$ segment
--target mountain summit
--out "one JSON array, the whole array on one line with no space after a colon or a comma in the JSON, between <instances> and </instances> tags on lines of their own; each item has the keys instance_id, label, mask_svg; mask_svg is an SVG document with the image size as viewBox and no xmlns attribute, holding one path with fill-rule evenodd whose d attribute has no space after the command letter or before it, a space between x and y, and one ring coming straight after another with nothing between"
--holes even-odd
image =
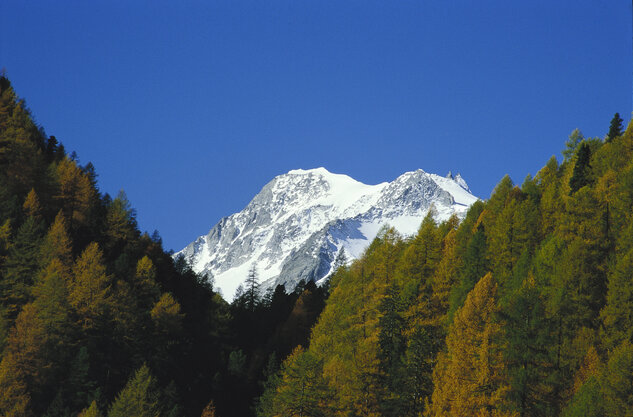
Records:
<instances>
[{"instance_id":1,"label":"mountain summit","mask_svg":"<svg viewBox=\"0 0 633 417\"><path fill-rule=\"evenodd\" d=\"M242 211L221 219L207 234L199 237L173 256L183 256L196 272L214 276L216 285L228 299L232 298L238 286L247 278L249 270L254 266L264 289L283 283L289 291L301 280L319 281L330 274L338 254L344 249L348 261L359 257L384 225L390 225L404 235L413 235L430 208L434 207L436 220L445 220L455 213L462 219L471 204L477 200L462 177L450 173L445 177L419 170L405 173L391 182L374 185L366 185L345 175L331 173L324 168L306 170L294 170L276 177L263 188Z\"/></svg>"}]
</instances>

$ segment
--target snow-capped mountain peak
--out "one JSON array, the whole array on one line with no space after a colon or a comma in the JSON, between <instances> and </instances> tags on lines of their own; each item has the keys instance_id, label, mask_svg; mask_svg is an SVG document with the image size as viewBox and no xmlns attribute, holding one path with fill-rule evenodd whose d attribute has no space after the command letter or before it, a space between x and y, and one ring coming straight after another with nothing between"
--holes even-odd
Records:
<instances>
[{"instance_id":1,"label":"snow-capped mountain peak","mask_svg":"<svg viewBox=\"0 0 633 417\"><path fill-rule=\"evenodd\" d=\"M183 256L197 273L213 274L216 284L227 298L231 299L236 289L246 278L250 269L255 266L264 288L284 283L289 291L301 280L319 280L330 274L336 254L343 249L350 260L359 257L384 224L389 224L405 235L414 234L432 205L438 220L445 220L453 214L463 217L467 209L477 198L471 194L466 183L460 175L443 177L420 170L405 173L391 182L374 185L363 184L346 175L332 173L321 167L307 170L297 169L276 177L261 190L242 211L222 219L205 235L201 236L174 256Z\"/></svg>"}]
</instances>

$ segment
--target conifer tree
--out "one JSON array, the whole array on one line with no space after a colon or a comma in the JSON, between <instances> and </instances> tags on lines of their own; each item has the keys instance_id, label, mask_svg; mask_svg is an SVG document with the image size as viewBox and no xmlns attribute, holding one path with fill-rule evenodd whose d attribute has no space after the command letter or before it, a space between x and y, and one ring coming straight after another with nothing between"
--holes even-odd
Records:
<instances>
[{"instance_id":1,"label":"conifer tree","mask_svg":"<svg viewBox=\"0 0 633 417\"><path fill-rule=\"evenodd\" d=\"M0 365L0 414L6 416L26 417L34 414L33 406L38 407L37 398L33 398L33 390L40 386L45 378L43 374L47 368L47 364L44 354L44 345L47 339L46 330L37 314L37 308L32 304L27 304L17 317L15 326L12 330Z\"/></svg>"},{"instance_id":2,"label":"conifer tree","mask_svg":"<svg viewBox=\"0 0 633 417\"><path fill-rule=\"evenodd\" d=\"M582 385L572 398L567 406L560 415L563 417L606 417L604 406L604 398L601 391L599 376L597 375L593 375Z\"/></svg>"},{"instance_id":3,"label":"conifer tree","mask_svg":"<svg viewBox=\"0 0 633 417\"><path fill-rule=\"evenodd\" d=\"M566 140L565 148L562 152L565 162L570 161L576 154L578 149L580 145L585 139L583 135L579 129L575 129L569 136L567 142Z\"/></svg>"},{"instance_id":4,"label":"conifer tree","mask_svg":"<svg viewBox=\"0 0 633 417\"><path fill-rule=\"evenodd\" d=\"M617 137L621 136L623 132L622 129L622 125L623 121L618 112L616 112L611 120L610 125L609 131L606 138L606 142L610 142Z\"/></svg>"},{"instance_id":5,"label":"conifer tree","mask_svg":"<svg viewBox=\"0 0 633 417\"><path fill-rule=\"evenodd\" d=\"M8 126L16 101L16 94L9 81L3 74L0 77L0 131L5 130Z\"/></svg>"},{"instance_id":6,"label":"conifer tree","mask_svg":"<svg viewBox=\"0 0 633 417\"><path fill-rule=\"evenodd\" d=\"M378 309L382 313L378 323L379 329L378 340L379 348L378 357L380 361L380 376L385 390L380 401L383 415L388 416L403 415L407 400L397 393L402 389L405 377L404 356L407 345L404 333L405 322L401 315L402 308L400 304L398 289L394 283L388 287L384 297Z\"/></svg>"},{"instance_id":7,"label":"conifer tree","mask_svg":"<svg viewBox=\"0 0 633 417\"><path fill-rule=\"evenodd\" d=\"M40 221L42 220L42 208L38 197L33 187L28 194L24 202L23 207L23 211L27 217L33 217L35 220Z\"/></svg>"},{"instance_id":8,"label":"conifer tree","mask_svg":"<svg viewBox=\"0 0 633 417\"><path fill-rule=\"evenodd\" d=\"M574 193L584 186L590 183L591 179L591 175L590 168L591 150L589 146L586 142L582 142L579 146L572 176L569 182L570 190L570 194Z\"/></svg>"},{"instance_id":9,"label":"conifer tree","mask_svg":"<svg viewBox=\"0 0 633 417\"><path fill-rule=\"evenodd\" d=\"M160 290L156 280L156 269L153 263L149 257L145 256L138 261L133 282L133 288L135 293L141 304L141 308L147 309L151 308L152 304L157 300L160 294Z\"/></svg>"},{"instance_id":10,"label":"conifer tree","mask_svg":"<svg viewBox=\"0 0 633 417\"><path fill-rule=\"evenodd\" d=\"M118 195L107 207L106 222L106 236L107 240L105 244L105 248L112 257L118 256L122 251L127 242L133 241L138 235L136 219L136 212L132 207L124 191L122 189Z\"/></svg>"},{"instance_id":11,"label":"conifer tree","mask_svg":"<svg viewBox=\"0 0 633 417\"><path fill-rule=\"evenodd\" d=\"M139 417L155 417L161 414L160 394L157 388L155 380L146 364L137 370L109 408L108 417L128 417L132 416Z\"/></svg>"},{"instance_id":12,"label":"conifer tree","mask_svg":"<svg viewBox=\"0 0 633 417\"><path fill-rule=\"evenodd\" d=\"M67 284L62 276L64 269L59 260L55 259L42 271L37 285L33 289L33 293L35 297L33 304L37 307L38 317L42 324L46 330L49 342L50 356L61 360L67 352L70 342L70 337L73 331L71 320L70 318L71 314L68 298L68 293Z\"/></svg>"},{"instance_id":13,"label":"conifer tree","mask_svg":"<svg viewBox=\"0 0 633 417\"><path fill-rule=\"evenodd\" d=\"M95 202L96 195L89 178L82 171L73 160L66 158L57 163L56 175L59 185L59 192L55 197L59 202L63 208L65 216L69 222L69 230L74 232L78 227L85 226L89 220L91 210Z\"/></svg>"},{"instance_id":14,"label":"conifer tree","mask_svg":"<svg viewBox=\"0 0 633 417\"><path fill-rule=\"evenodd\" d=\"M519 255L517 252L515 242L515 230L514 217L519 205L515 199L511 199L500 212L496 218L492 227L489 231L489 251L494 254L492 265L492 269L497 276L505 278L509 275Z\"/></svg>"},{"instance_id":15,"label":"conifer tree","mask_svg":"<svg viewBox=\"0 0 633 417\"><path fill-rule=\"evenodd\" d=\"M331 395L322 374L322 362L308 351L304 351L302 347L297 347L293 352L284 362L282 366L282 378L278 387L271 416L305 417L329 416L327 405Z\"/></svg>"},{"instance_id":16,"label":"conifer tree","mask_svg":"<svg viewBox=\"0 0 633 417\"><path fill-rule=\"evenodd\" d=\"M497 216L502 212L508 202L512 191L515 187L511 179L508 175L505 175L495 187L489 200L486 205L486 209L482 212L481 219L485 224L486 228L492 228Z\"/></svg>"},{"instance_id":17,"label":"conifer tree","mask_svg":"<svg viewBox=\"0 0 633 417\"><path fill-rule=\"evenodd\" d=\"M6 219L0 227L0 264L4 264L8 250L10 246L11 234L12 234L11 221L10 219Z\"/></svg>"},{"instance_id":18,"label":"conifer tree","mask_svg":"<svg viewBox=\"0 0 633 417\"><path fill-rule=\"evenodd\" d=\"M168 293L164 293L151 310L150 315L156 326L159 331L174 334L181 330L181 324L183 316L180 311L181 309L180 304L174 299L172 295Z\"/></svg>"},{"instance_id":19,"label":"conifer tree","mask_svg":"<svg viewBox=\"0 0 633 417\"><path fill-rule=\"evenodd\" d=\"M544 298L531 273L524 277L520 286L505 297L500 314L504 330L502 338L504 342L503 356L505 371L505 377L508 381L507 406L510 410L517 412L519 416L546 416L555 415L556 408L552 401L553 386L556 377L555 358L549 348L553 343L554 330L552 321L546 316Z\"/></svg>"},{"instance_id":20,"label":"conifer tree","mask_svg":"<svg viewBox=\"0 0 633 417\"><path fill-rule=\"evenodd\" d=\"M280 329L280 337L286 347L278 352L284 356L290 353L293 348L299 345L308 346L311 329L324 307L324 300L321 292L312 281L311 281L305 290L299 296L295 302L290 313Z\"/></svg>"},{"instance_id":21,"label":"conifer tree","mask_svg":"<svg viewBox=\"0 0 633 417\"><path fill-rule=\"evenodd\" d=\"M573 392L575 394L579 392L581 388L590 378L599 376L600 372L602 371L603 365L597 351L593 345L591 345L588 350L583 361L574 378Z\"/></svg>"},{"instance_id":22,"label":"conifer tree","mask_svg":"<svg viewBox=\"0 0 633 417\"><path fill-rule=\"evenodd\" d=\"M418 285L425 288L426 292L430 294L430 279L439 261L440 257L441 241L437 230L437 226L433 218L433 210L429 210L422 223L415 238L403 254L403 259L400 261L404 266L405 273Z\"/></svg>"},{"instance_id":23,"label":"conifer tree","mask_svg":"<svg viewBox=\"0 0 633 417\"><path fill-rule=\"evenodd\" d=\"M496 297L497 285L490 272L479 281L468 295L464 304L457 312L446 342L447 351L439 356L434 375L435 389L432 396L432 404L427 414L431 416L450 416L454 417L481 416L511 416L510 412L504 412L500 402L507 390L507 385L503 378L503 363L501 359L500 347L495 345L501 330L499 324L494 322L497 309Z\"/></svg>"},{"instance_id":24,"label":"conifer tree","mask_svg":"<svg viewBox=\"0 0 633 417\"><path fill-rule=\"evenodd\" d=\"M605 308L601 311L601 317L604 324L604 330L606 334L605 345L608 349L616 346L621 342L625 340L633 341L633 247L628 252L619 258L614 270L611 274L608 281L608 290Z\"/></svg>"},{"instance_id":25,"label":"conifer tree","mask_svg":"<svg viewBox=\"0 0 633 417\"><path fill-rule=\"evenodd\" d=\"M214 401L210 401L205 407L202 412L201 417L216 417L215 406L213 402Z\"/></svg>"},{"instance_id":26,"label":"conifer tree","mask_svg":"<svg viewBox=\"0 0 633 417\"><path fill-rule=\"evenodd\" d=\"M449 308L449 300L451 289L455 283L461 259L458 255L457 248L457 231L451 230L446 236L443 241L443 247L441 257L432 280L432 299L429 306L432 310L431 316L436 318L435 324L438 325L444 321Z\"/></svg>"},{"instance_id":27,"label":"conifer tree","mask_svg":"<svg viewBox=\"0 0 633 417\"><path fill-rule=\"evenodd\" d=\"M81 412L78 417L102 417L102 415L100 411L97 406L96 401L93 400L89 407L88 407Z\"/></svg>"},{"instance_id":28,"label":"conifer tree","mask_svg":"<svg viewBox=\"0 0 633 417\"><path fill-rule=\"evenodd\" d=\"M45 267L54 259L58 259L66 270L63 272L64 278L69 278L71 268L73 263L72 246L72 242L69 236L66 221L61 210L57 215L53 223L47 233L42 244L40 254L40 266Z\"/></svg>"},{"instance_id":29,"label":"conifer tree","mask_svg":"<svg viewBox=\"0 0 633 417\"><path fill-rule=\"evenodd\" d=\"M539 212L541 216L540 224L544 235L550 233L555 229L557 222L557 218L560 214L562 210L562 202L561 193L559 185L559 169L558 162L553 155L545 166L537 173L536 180L541 190L540 207Z\"/></svg>"},{"instance_id":30,"label":"conifer tree","mask_svg":"<svg viewBox=\"0 0 633 417\"><path fill-rule=\"evenodd\" d=\"M69 290L69 298L70 304L74 307L78 314L83 327L88 328L93 327L98 317L102 315L107 307L111 304L109 299L112 285L112 278L107 275L103 260L103 255L97 244L94 242L88 245L77 261L73 269L73 278L70 283Z\"/></svg>"},{"instance_id":31,"label":"conifer tree","mask_svg":"<svg viewBox=\"0 0 633 417\"><path fill-rule=\"evenodd\" d=\"M37 221L34 217L28 217L18 230L15 239L9 249L2 273L2 278L0 282L0 305L4 306L8 318L13 321L17 316L22 306L31 299L30 291L35 282L36 275L40 267L39 262L39 255L41 238L43 231L42 223Z\"/></svg>"},{"instance_id":32,"label":"conifer tree","mask_svg":"<svg viewBox=\"0 0 633 417\"><path fill-rule=\"evenodd\" d=\"M99 396L99 391L96 381L92 380L90 374L90 360L88 350L85 346L81 346L70 364L68 372L67 382L62 388L64 394L70 404L70 408L74 410L79 409L89 404L89 410L95 403L95 411L98 411L95 401Z\"/></svg>"},{"instance_id":33,"label":"conifer tree","mask_svg":"<svg viewBox=\"0 0 633 417\"><path fill-rule=\"evenodd\" d=\"M612 417L630 417L633 413L633 346L630 340L626 340L616 347L610 356L606 369L602 377L602 391L604 398L605 415Z\"/></svg>"},{"instance_id":34,"label":"conifer tree","mask_svg":"<svg viewBox=\"0 0 633 417\"><path fill-rule=\"evenodd\" d=\"M456 286L451 290L449 315L457 310L463 303L468 293L475 285L480 278L488 271L487 248L486 237L483 224L479 224L475 233L469 243L463 258L463 265L459 280Z\"/></svg>"},{"instance_id":35,"label":"conifer tree","mask_svg":"<svg viewBox=\"0 0 633 417\"><path fill-rule=\"evenodd\" d=\"M259 285L257 270L255 264L249 270L247 278L244 282L245 287L245 291L243 296L244 300L245 308L249 311L253 312L258 306L260 302Z\"/></svg>"}]
</instances>

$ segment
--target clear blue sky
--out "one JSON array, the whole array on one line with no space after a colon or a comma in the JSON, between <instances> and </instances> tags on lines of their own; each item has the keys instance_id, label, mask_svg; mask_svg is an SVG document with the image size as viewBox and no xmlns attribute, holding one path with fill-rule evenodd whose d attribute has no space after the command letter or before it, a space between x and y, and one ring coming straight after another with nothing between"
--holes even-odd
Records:
<instances>
[{"instance_id":1,"label":"clear blue sky","mask_svg":"<svg viewBox=\"0 0 633 417\"><path fill-rule=\"evenodd\" d=\"M37 121L78 155L82 163L94 162L102 190L114 195L123 187L136 210L142 230L159 230L167 248L180 249L225 216L240 210L270 178L295 168L323 167L370 184L391 180L406 171L420 168L434 173L461 172L476 195L486 198L504 173L520 184L528 173L534 174L554 154L559 154L569 133L578 126L586 136L604 136L616 110L628 122L632 108L631 2L622 0L566 1L406 1L156 1L52 1L2 0L0 7L0 67L4 66L19 95L25 98Z\"/></svg>"}]
</instances>

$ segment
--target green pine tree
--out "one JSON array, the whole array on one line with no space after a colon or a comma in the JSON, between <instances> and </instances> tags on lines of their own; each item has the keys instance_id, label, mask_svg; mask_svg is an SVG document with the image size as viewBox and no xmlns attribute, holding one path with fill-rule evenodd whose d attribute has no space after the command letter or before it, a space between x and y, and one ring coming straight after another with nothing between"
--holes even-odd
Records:
<instances>
[{"instance_id":1,"label":"green pine tree","mask_svg":"<svg viewBox=\"0 0 633 417\"><path fill-rule=\"evenodd\" d=\"M108 417L156 417L161 415L161 411L160 394L157 388L155 380L146 364L137 370L109 408Z\"/></svg>"},{"instance_id":2,"label":"green pine tree","mask_svg":"<svg viewBox=\"0 0 633 417\"><path fill-rule=\"evenodd\" d=\"M470 240L463 258L463 265L459 280L456 286L453 287L450 296L449 316L452 316L457 309L461 307L468 293L472 290L479 279L485 275L488 270L487 249L486 237L483 224L479 224L475 233Z\"/></svg>"},{"instance_id":3,"label":"green pine tree","mask_svg":"<svg viewBox=\"0 0 633 417\"><path fill-rule=\"evenodd\" d=\"M589 184L591 180L591 168L590 164L591 156L591 150L589 146L586 142L582 142L579 146L572 176L569 182L570 190L570 195L576 192L581 188Z\"/></svg>"},{"instance_id":4,"label":"green pine tree","mask_svg":"<svg viewBox=\"0 0 633 417\"><path fill-rule=\"evenodd\" d=\"M327 404L331 397L328 387L323 377L322 371L323 363L311 353L298 346L282 365L282 378L277 388L272 411L272 416L299 417L318 417L330 415L327 408Z\"/></svg>"},{"instance_id":5,"label":"green pine tree","mask_svg":"<svg viewBox=\"0 0 633 417\"><path fill-rule=\"evenodd\" d=\"M33 217L29 217L19 228L15 239L8 252L0 284L0 303L6 310L7 317L14 320L20 310L31 298L31 289L35 282L35 278L40 267L39 263L40 259L39 254L41 239L43 232L43 225Z\"/></svg>"},{"instance_id":6,"label":"green pine tree","mask_svg":"<svg viewBox=\"0 0 633 417\"><path fill-rule=\"evenodd\" d=\"M623 121L619 114L620 113L615 113L610 123L609 131L606 138L606 142L610 142L617 137L621 136L623 132Z\"/></svg>"}]
</instances>

